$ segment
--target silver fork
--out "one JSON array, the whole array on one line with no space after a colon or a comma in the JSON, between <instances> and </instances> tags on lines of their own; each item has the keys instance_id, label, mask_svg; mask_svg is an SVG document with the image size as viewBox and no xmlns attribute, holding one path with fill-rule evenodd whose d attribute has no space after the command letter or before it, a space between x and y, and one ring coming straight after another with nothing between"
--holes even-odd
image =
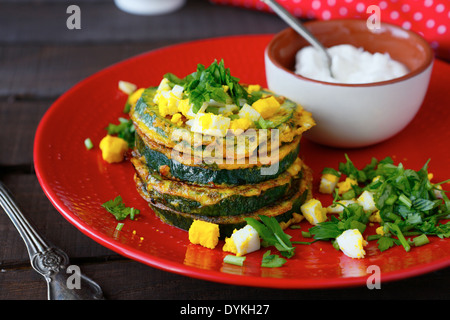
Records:
<instances>
[{"instance_id":1,"label":"silver fork","mask_svg":"<svg viewBox=\"0 0 450 320\"><path fill-rule=\"evenodd\" d=\"M89 278L79 272L78 266L71 266L67 254L44 239L24 216L16 204L10 191L9 191L0 180L0 205L4 210L20 234L26 245L33 269L39 273L45 278L47 284L48 300L99 300L104 299L102 290L100 286Z\"/></svg>"}]
</instances>

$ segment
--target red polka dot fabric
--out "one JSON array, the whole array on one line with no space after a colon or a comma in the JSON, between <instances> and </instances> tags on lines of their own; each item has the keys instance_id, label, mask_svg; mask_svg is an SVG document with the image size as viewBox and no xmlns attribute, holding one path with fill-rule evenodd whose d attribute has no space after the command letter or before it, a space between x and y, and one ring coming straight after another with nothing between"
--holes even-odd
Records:
<instances>
[{"instance_id":1,"label":"red polka dot fabric","mask_svg":"<svg viewBox=\"0 0 450 320\"><path fill-rule=\"evenodd\" d=\"M278 2L294 15L300 18L311 19L320 19L324 20L344 18L358 18L367 19L372 15L373 11L367 12L369 7L373 5L378 6L380 10L380 18L381 22L388 22L416 32L423 36L430 44L439 58L450 61L450 0L328 0L278 0ZM273 12L266 4L259 0L210 0L210 2L217 4L237 6L249 9L271 12Z\"/></svg>"}]
</instances>

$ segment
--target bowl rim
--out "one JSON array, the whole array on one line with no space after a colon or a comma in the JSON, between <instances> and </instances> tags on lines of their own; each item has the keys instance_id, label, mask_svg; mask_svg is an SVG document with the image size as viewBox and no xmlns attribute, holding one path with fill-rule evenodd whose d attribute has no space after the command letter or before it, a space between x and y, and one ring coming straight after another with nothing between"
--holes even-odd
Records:
<instances>
[{"instance_id":1,"label":"bowl rim","mask_svg":"<svg viewBox=\"0 0 450 320\"><path fill-rule=\"evenodd\" d=\"M388 80L368 83L341 83L329 82L308 78L298 74L280 64L272 55L271 48L277 40L280 37L289 32L297 32L290 27L288 27L275 34L266 47L265 54L274 65L278 68L301 80L307 81L320 84L332 86L355 87L368 87L381 86L404 81L424 72L426 70L433 64L434 58L434 53L429 43L424 38L414 31L405 29L397 25L385 22L381 22L381 25L385 27L403 31L407 33L412 37L424 48L426 56L421 65L413 71L408 73L403 76ZM360 19L333 19L331 20L315 20L302 23L306 26L313 24L320 24L347 21L362 22L366 23L366 20Z\"/></svg>"}]
</instances>

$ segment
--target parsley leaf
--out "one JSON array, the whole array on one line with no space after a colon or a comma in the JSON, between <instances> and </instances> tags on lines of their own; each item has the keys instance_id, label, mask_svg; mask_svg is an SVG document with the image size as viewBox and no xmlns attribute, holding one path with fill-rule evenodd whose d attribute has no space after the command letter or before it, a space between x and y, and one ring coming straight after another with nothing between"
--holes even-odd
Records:
<instances>
[{"instance_id":1,"label":"parsley leaf","mask_svg":"<svg viewBox=\"0 0 450 320\"><path fill-rule=\"evenodd\" d=\"M246 222L254 228L258 233L262 240L262 247L274 246L285 257L290 258L295 254L295 249L290 241L291 236L287 235L282 229L279 223L275 218L261 215L258 217L262 220L260 221L253 218L245 218Z\"/></svg>"},{"instance_id":2,"label":"parsley leaf","mask_svg":"<svg viewBox=\"0 0 450 320\"><path fill-rule=\"evenodd\" d=\"M223 103L228 103L230 99L239 107L243 101L251 104L259 98L255 95L249 94L244 87L239 84L239 79L230 75L230 68L225 68L223 59L218 63L216 59L211 65L206 68L203 64L198 64L195 72L181 79L171 73L164 75L164 78L168 79L171 83L183 86L185 92L189 98L189 103L193 103L193 112L197 113L205 102L209 102L211 99Z\"/></svg>"},{"instance_id":3,"label":"parsley leaf","mask_svg":"<svg viewBox=\"0 0 450 320\"><path fill-rule=\"evenodd\" d=\"M108 134L112 135L116 135L121 138L127 142L130 148L134 146L135 140L135 128L133 123L131 119L128 119L120 117L119 120L119 124L114 124L110 123L106 128Z\"/></svg>"},{"instance_id":4,"label":"parsley leaf","mask_svg":"<svg viewBox=\"0 0 450 320\"><path fill-rule=\"evenodd\" d=\"M346 162L339 163L339 171L334 172L328 168L323 172L340 173L352 178L365 185L364 187L356 186L346 194L342 195L342 198L357 198L362 192L366 190L372 193L384 227L385 234L378 238L378 246L381 252L395 245L402 245L407 252L415 242L405 238L405 235L435 235L442 238L450 237L450 223L441 224L439 220L450 217L450 201L444 191L440 192L442 197L438 198L435 193L437 186L445 182L434 184L430 182L428 175L428 160L419 171L415 171L404 167L401 163L395 165L389 156L379 162L375 157L362 169L358 169L345 153ZM338 236L341 232L349 228L358 228L362 233L366 226L368 217L358 205L352 204L345 207L343 211L338 217L332 216L330 220L319 224L311 228L310 232L316 240L331 240ZM340 198L336 195L335 201Z\"/></svg>"},{"instance_id":5,"label":"parsley leaf","mask_svg":"<svg viewBox=\"0 0 450 320\"><path fill-rule=\"evenodd\" d=\"M261 267L275 268L280 267L286 263L286 259L282 258L275 254L271 255L271 251L269 250L263 254L262 262L261 263Z\"/></svg>"},{"instance_id":6,"label":"parsley leaf","mask_svg":"<svg viewBox=\"0 0 450 320\"><path fill-rule=\"evenodd\" d=\"M130 207L126 207L124 203L123 202L122 198L119 194L115 199L105 202L102 206L104 208L109 212L113 214L118 221L123 220L129 216L131 220L134 220L135 216L136 215L140 213L140 210Z\"/></svg>"}]
</instances>

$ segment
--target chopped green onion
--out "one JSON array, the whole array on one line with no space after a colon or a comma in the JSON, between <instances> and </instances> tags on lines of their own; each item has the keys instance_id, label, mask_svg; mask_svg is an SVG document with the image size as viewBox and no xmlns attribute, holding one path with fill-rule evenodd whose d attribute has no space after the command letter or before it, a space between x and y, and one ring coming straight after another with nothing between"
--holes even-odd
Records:
<instances>
[{"instance_id":1,"label":"chopped green onion","mask_svg":"<svg viewBox=\"0 0 450 320\"><path fill-rule=\"evenodd\" d=\"M391 230L395 233L400 242L403 246L406 252L409 252L411 248L408 242L403 235L398 225L389 223L388 225Z\"/></svg>"},{"instance_id":2,"label":"chopped green onion","mask_svg":"<svg viewBox=\"0 0 450 320\"><path fill-rule=\"evenodd\" d=\"M307 238L311 238L312 236L310 232L303 231L301 232L303 237Z\"/></svg>"},{"instance_id":3,"label":"chopped green onion","mask_svg":"<svg viewBox=\"0 0 450 320\"><path fill-rule=\"evenodd\" d=\"M375 235L368 235L367 237L367 241L377 240L381 238L381 235L377 234Z\"/></svg>"},{"instance_id":4,"label":"chopped green onion","mask_svg":"<svg viewBox=\"0 0 450 320\"><path fill-rule=\"evenodd\" d=\"M240 256L240 257L232 255L228 255L224 257L223 262L226 263L239 266L243 266L243 264L246 258L245 256Z\"/></svg>"},{"instance_id":5,"label":"chopped green onion","mask_svg":"<svg viewBox=\"0 0 450 320\"><path fill-rule=\"evenodd\" d=\"M86 138L88 139L85 139L84 143L87 150L89 150L93 148L94 146L90 138Z\"/></svg>"},{"instance_id":6,"label":"chopped green onion","mask_svg":"<svg viewBox=\"0 0 450 320\"><path fill-rule=\"evenodd\" d=\"M118 223L116 227L116 230L120 231L122 228L124 224L125 223Z\"/></svg>"},{"instance_id":7,"label":"chopped green onion","mask_svg":"<svg viewBox=\"0 0 450 320\"><path fill-rule=\"evenodd\" d=\"M421 235L416 237L413 240L415 246L421 246L429 243L429 241L428 237L424 234Z\"/></svg>"},{"instance_id":8,"label":"chopped green onion","mask_svg":"<svg viewBox=\"0 0 450 320\"><path fill-rule=\"evenodd\" d=\"M411 200L406 196L403 194L401 194L398 198L399 201L403 203L403 204L409 208L411 208L412 204Z\"/></svg>"},{"instance_id":9,"label":"chopped green onion","mask_svg":"<svg viewBox=\"0 0 450 320\"><path fill-rule=\"evenodd\" d=\"M291 241L292 244L296 244L309 245L314 243L320 240L314 240L312 241Z\"/></svg>"}]
</instances>

